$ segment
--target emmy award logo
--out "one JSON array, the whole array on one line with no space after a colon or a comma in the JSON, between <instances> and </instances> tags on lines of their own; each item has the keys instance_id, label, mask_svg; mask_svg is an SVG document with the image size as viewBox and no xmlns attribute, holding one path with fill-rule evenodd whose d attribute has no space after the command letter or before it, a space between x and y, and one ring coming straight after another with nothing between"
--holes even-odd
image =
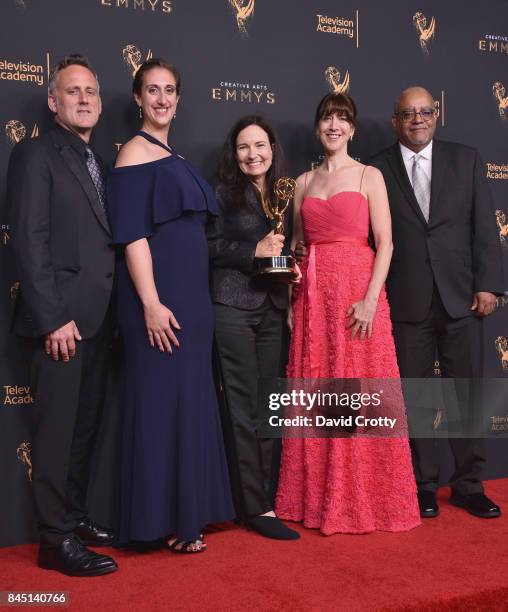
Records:
<instances>
[{"instance_id":1,"label":"emmy award logo","mask_svg":"<svg viewBox=\"0 0 508 612\"><path fill-rule=\"evenodd\" d=\"M31 450L31 446L29 442L22 442L16 450L16 454L19 461L20 461L24 464L27 471L28 478L31 483L32 481L32 471Z\"/></svg>"},{"instance_id":2,"label":"emmy award logo","mask_svg":"<svg viewBox=\"0 0 508 612\"><path fill-rule=\"evenodd\" d=\"M508 96L505 96L506 91L504 85L500 82L495 82L492 88L492 92L498 106L499 114L502 120L506 120L507 118L505 113L505 109L508 108Z\"/></svg>"},{"instance_id":3,"label":"emmy award logo","mask_svg":"<svg viewBox=\"0 0 508 612\"><path fill-rule=\"evenodd\" d=\"M255 0L248 0L244 7L244 0L229 0L229 3L235 13L237 22L238 29L242 34L247 35L245 23L254 13L254 8Z\"/></svg>"},{"instance_id":4,"label":"emmy award logo","mask_svg":"<svg viewBox=\"0 0 508 612\"><path fill-rule=\"evenodd\" d=\"M432 17L429 25L427 28L427 20L425 16L422 12L417 12L413 17L413 24L418 33L421 49L425 54L429 54L429 43L435 37L436 22L434 17Z\"/></svg>"},{"instance_id":5,"label":"emmy award logo","mask_svg":"<svg viewBox=\"0 0 508 612\"><path fill-rule=\"evenodd\" d=\"M20 121L16 120L10 120L5 126L5 132L8 139L11 144L17 144L25 138L27 134L27 129ZM39 130L37 124L34 124L29 138L36 138L39 134Z\"/></svg>"},{"instance_id":6,"label":"emmy award logo","mask_svg":"<svg viewBox=\"0 0 508 612\"><path fill-rule=\"evenodd\" d=\"M504 371L508 373L508 343L507 339L503 336L498 336L495 341L495 346L500 356L501 364Z\"/></svg>"},{"instance_id":7,"label":"emmy award logo","mask_svg":"<svg viewBox=\"0 0 508 612\"><path fill-rule=\"evenodd\" d=\"M275 202L269 202L263 196L261 199L263 211L271 223L272 228L275 234L282 234L284 230L284 215L288 208L290 202L294 196L296 185L296 181L288 177L281 177L276 182L274 188ZM255 276L265 275L271 277L290 278L296 276L294 256L289 255L282 255L278 256L257 258Z\"/></svg>"},{"instance_id":8,"label":"emmy award logo","mask_svg":"<svg viewBox=\"0 0 508 612\"><path fill-rule=\"evenodd\" d=\"M13 283L13 284L10 288L10 298L13 300L15 300L17 296L19 289L20 285L19 281L17 281Z\"/></svg>"},{"instance_id":9,"label":"emmy award logo","mask_svg":"<svg viewBox=\"0 0 508 612\"><path fill-rule=\"evenodd\" d=\"M340 80L340 73L338 69L333 66L329 66L325 71L325 76L328 82L331 89L334 93L347 94L349 90L350 84L350 77L349 72L347 70L344 78L342 82Z\"/></svg>"},{"instance_id":10,"label":"emmy award logo","mask_svg":"<svg viewBox=\"0 0 508 612\"><path fill-rule=\"evenodd\" d=\"M137 71L143 62L148 60L153 57L152 51L150 49L147 54L146 60L142 60L142 55L140 50L134 45L128 44L122 51L123 60L132 72L133 79Z\"/></svg>"},{"instance_id":11,"label":"emmy award logo","mask_svg":"<svg viewBox=\"0 0 508 612\"><path fill-rule=\"evenodd\" d=\"M497 227L498 227L500 241L502 246L508 248L508 223L506 223L506 217L504 211L500 210L495 211Z\"/></svg>"},{"instance_id":12,"label":"emmy award logo","mask_svg":"<svg viewBox=\"0 0 508 612\"><path fill-rule=\"evenodd\" d=\"M440 406L437 410L433 423L433 427L434 431L437 431L444 422L444 411Z\"/></svg>"}]
</instances>

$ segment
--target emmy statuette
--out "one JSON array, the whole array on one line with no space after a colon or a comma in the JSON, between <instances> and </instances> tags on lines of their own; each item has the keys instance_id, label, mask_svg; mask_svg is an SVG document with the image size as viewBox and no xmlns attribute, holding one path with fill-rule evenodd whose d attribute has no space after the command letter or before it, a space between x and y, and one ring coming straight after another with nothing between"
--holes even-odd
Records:
<instances>
[{"instance_id":1,"label":"emmy statuette","mask_svg":"<svg viewBox=\"0 0 508 612\"><path fill-rule=\"evenodd\" d=\"M284 215L294 194L296 186L296 181L288 177L282 177L276 181L274 188L275 202L271 203L262 198L262 204L265 215L270 219L272 228L275 234L282 234L284 229ZM255 268L254 275L269 278L292 278L297 276L295 268L296 261L294 257L290 255L279 255L281 256L264 257L255 259Z\"/></svg>"}]
</instances>

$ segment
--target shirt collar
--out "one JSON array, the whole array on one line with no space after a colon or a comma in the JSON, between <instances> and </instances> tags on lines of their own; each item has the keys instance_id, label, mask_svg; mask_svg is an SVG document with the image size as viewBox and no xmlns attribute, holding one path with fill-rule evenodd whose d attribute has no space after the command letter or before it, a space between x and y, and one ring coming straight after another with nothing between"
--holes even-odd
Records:
<instances>
[{"instance_id":1,"label":"shirt collar","mask_svg":"<svg viewBox=\"0 0 508 612\"><path fill-rule=\"evenodd\" d=\"M415 152L410 149L401 143L399 141L399 145L402 157L405 163L409 161L415 156ZM421 157L430 161L432 160L432 150L433 142L432 140L418 153Z\"/></svg>"}]
</instances>

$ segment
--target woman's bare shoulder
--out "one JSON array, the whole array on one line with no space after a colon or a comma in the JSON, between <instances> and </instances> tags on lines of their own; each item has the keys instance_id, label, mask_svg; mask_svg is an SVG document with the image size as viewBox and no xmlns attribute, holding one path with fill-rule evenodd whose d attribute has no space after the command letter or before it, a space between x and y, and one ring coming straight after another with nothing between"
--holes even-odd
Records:
<instances>
[{"instance_id":1,"label":"woman's bare shoulder","mask_svg":"<svg viewBox=\"0 0 508 612\"><path fill-rule=\"evenodd\" d=\"M140 136L136 135L121 147L115 163L115 167L120 167L143 164L154 160L153 153L150 149L149 144L145 139Z\"/></svg>"},{"instance_id":2,"label":"woman's bare shoulder","mask_svg":"<svg viewBox=\"0 0 508 612\"><path fill-rule=\"evenodd\" d=\"M382 181L384 182L383 176L380 170L374 166L366 165L362 164L363 168L364 176L364 180L376 182Z\"/></svg>"}]
</instances>

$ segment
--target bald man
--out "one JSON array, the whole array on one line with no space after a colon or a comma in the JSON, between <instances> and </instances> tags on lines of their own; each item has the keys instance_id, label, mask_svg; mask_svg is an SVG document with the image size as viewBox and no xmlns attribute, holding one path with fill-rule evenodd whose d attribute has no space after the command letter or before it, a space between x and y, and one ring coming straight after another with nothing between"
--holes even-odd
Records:
<instances>
[{"instance_id":1,"label":"bald man","mask_svg":"<svg viewBox=\"0 0 508 612\"><path fill-rule=\"evenodd\" d=\"M392 219L394 252L387 284L398 362L402 377L431 378L437 350L443 377L470 378L474 375L473 359L480 349L478 320L491 314L496 306L496 297L507 289L503 273L500 246L496 231L494 209L485 176L485 168L476 150L464 145L434 140L437 119L432 95L423 87L412 87L402 92L396 101L392 118L392 124L399 141L369 161L383 173L388 191ZM456 437L448 440L455 459L455 472L451 479L452 503L481 518L497 517L501 514L499 506L486 497L479 476L484 460L481 440ZM428 519L439 515L436 499L439 476L439 457L432 437L434 413L430 409L427 414L418 416L417 421L424 430L411 441L421 516ZM457 392L459 403L467 403L467 396Z\"/></svg>"}]
</instances>

